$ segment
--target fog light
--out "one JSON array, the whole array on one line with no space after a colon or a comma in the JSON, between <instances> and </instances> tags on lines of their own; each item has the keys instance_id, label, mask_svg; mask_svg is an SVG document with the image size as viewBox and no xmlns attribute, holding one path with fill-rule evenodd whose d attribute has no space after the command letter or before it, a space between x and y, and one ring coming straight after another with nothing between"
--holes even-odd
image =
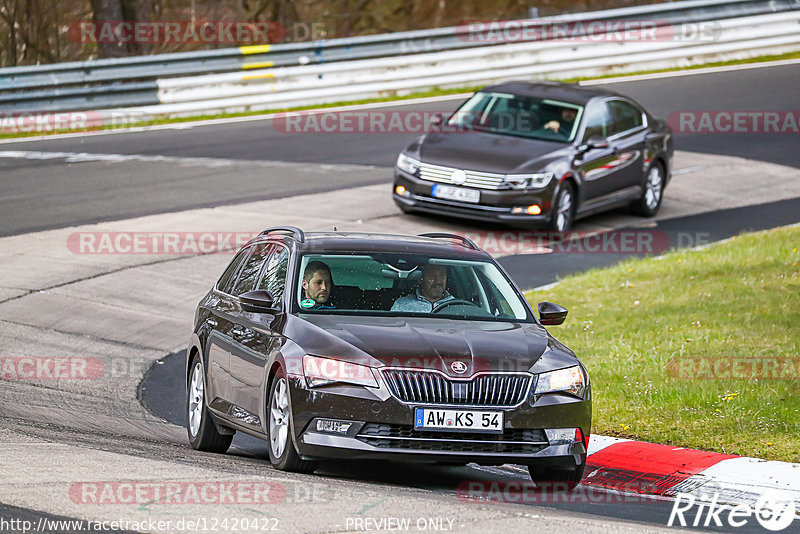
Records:
<instances>
[{"instance_id":1,"label":"fog light","mask_svg":"<svg viewBox=\"0 0 800 534\"><path fill-rule=\"evenodd\" d=\"M511 213L514 214L520 214L537 215L541 214L541 207L537 205L532 205L525 207L516 207L512 208Z\"/></svg>"},{"instance_id":2,"label":"fog light","mask_svg":"<svg viewBox=\"0 0 800 534\"><path fill-rule=\"evenodd\" d=\"M395 189L395 193L401 196L406 197L410 197L412 193L408 192L404 186L398 185Z\"/></svg>"},{"instance_id":3,"label":"fog light","mask_svg":"<svg viewBox=\"0 0 800 534\"><path fill-rule=\"evenodd\" d=\"M316 423L316 431L337 434L346 434L353 423L333 420L318 419Z\"/></svg>"},{"instance_id":4,"label":"fog light","mask_svg":"<svg viewBox=\"0 0 800 534\"><path fill-rule=\"evenodd\" d=\"M545 429L546 436L551 445L564 444L569 444L582 441L582 436L580 428L574 428L550 429Z\"/></svg>"}]
</instances>

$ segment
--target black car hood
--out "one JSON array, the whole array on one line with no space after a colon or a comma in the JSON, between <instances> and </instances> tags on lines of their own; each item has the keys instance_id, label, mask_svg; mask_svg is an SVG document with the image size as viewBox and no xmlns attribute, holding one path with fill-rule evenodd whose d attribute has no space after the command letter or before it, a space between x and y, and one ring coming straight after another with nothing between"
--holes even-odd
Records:
<instances>
[{"instance_id":1,"label":"black car hood","mask_svg":"<svg viewBox=\"0 0 800 534\"><path fill-rule=\"evenodd\" d=\"M364 317L304 314L287 324L286 334L302 347L306 353L346 360L376 367L381 366L438 369L452 376L468 376L476 372L488 370L505 371L528 371L539 359L553 341L543 327L534 323L518 323L487 321L472 321L434 318L384 317ZM455 360L468 365L464 373L456 373L451 366Z\"/></svg>"},{"instance_id":2,"label":"black car hood","mask_svg":"<svg viewBox=\"0 0 800 534\"><path fill-rule=\"evenodd\" d=\"M546 157L552 153L565 149L568 145L564 143L552 142L472 131L468 132L447 134L435 133L427 135L419 146L419 157L423 162L458 168L488 172L505 173L531 171L530 165L541 159L551 159Z\"/></svg>"}]
</instances>

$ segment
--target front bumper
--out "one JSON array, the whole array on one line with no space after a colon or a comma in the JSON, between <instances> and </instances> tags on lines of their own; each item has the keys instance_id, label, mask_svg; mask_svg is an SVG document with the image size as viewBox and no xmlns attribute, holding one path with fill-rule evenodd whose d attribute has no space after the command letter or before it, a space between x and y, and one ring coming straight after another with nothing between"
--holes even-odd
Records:
<instances>
[{"instance_id":1,"label":"front bumper","mask_svg":"<svg viewBox=\"0 0 800 534\"><path fill-rule=\"evenodd\" d=\"M399 185L406 189L408 196L403 196L393 193L395 203L407 210L447 215L481 221L526 224L546 224L550 219L550 212L556 180L552 181L545 189L532 192L525 191L480 189L481 197L480 203L470 203L439 199L432 196L432 188L436 183L413 176L395 168L394 185L393 191ZM520 206L529 206L534 204L539 205L543 211L540 215L518 214L512 213L512 208Z\"/></svg>"},{"instance_id":2,"label":"front bumper","mask_svg":"<svg viewBox=\"0 0 800 534\"><path fill-rule=\"evenodd\" d=\"M294 422L294 438L299 452L305 459L375 459L462 464L474 462L485 465L498 465L509 463L573 469L585 463L586 449L583 443L549 444L543 429L578 427L585 435L591 431L591 400L588 392L585 400L559 394L540 396L532 406L527 398L521 405L512 408L490 407L460 407L464 409L499 410L504 411L504 434L494 434L414 430L414 407L442 407L431 404L406 404L392 397L384 386L377 388L337 385L308 389L302 378L296 377L289 382ZM321 418L352 422L346 433L341 435L317 430L316 421Z\"/></svg>"}]
</instances>

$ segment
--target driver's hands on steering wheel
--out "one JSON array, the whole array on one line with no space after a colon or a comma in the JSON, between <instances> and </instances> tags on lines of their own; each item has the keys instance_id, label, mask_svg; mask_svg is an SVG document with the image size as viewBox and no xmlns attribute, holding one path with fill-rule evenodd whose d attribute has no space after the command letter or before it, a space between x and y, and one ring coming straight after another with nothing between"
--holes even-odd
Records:
<instances>
[{"instance_id":1,"label":"driver's hands on steering wheel","mask_svg":"<svg viewBox=\"0 0 800 534\"><path fill-rule=\"evenodd\" d=\"M454 300L449 300L432 307L431 313L436 313L448 306L453 305L469 305L480 308L480 305L468 300L458 299L452 299Z\"/></svg>"}]
</instances>

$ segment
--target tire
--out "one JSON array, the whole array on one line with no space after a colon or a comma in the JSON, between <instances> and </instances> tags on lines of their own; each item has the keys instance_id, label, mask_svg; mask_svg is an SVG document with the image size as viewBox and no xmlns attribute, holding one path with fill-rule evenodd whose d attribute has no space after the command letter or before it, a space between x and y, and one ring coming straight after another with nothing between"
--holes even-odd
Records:
<instances>
[{"instance_id":1,"label":"tire","mask_svg":"<svg viewBox=\"0 0 800 534\"><path fill-rule=\"evenodd\" d=\"M529 471L532 481L539 483L545 483L552 484L552 491L545 487L542 490L559 492L564 490L571 492L580 482L583 476L585 468L585 463L574 470L547 468L540 470L535 470L533 466L528 466Z\"/></svg>"},{"instance_id":2,"label":"tire","mask_svg":"<svg viewBox=\"0 0 800 534\"><path fill-rule=\"evenodd\" d=\"M553 205L552 214L548 229L552 231L561 232L565 232L570 230L574 219L575 207L575 193L572 184L568 181L564 181L556 197L556 200Z\"/></svg>"},{"instance_id":3,"label":"tire","mask_svg":"<svg viewBox=\"0 0 800 534\"><path fill-rule=\"evenodd\" d=\"M301 459L295 448L291 435L292 430L292 414L289 400L288 383L281 368L272 381L267 402L267 408L268 449L270 462L277 470L304 473L311 473L316 469L317 463Z\"/></svg>"},{"instance_id":4,"label":"tire","mask_svg":"<svg viewBox=\"0 0 800 534\"><path fill-rule=\"evenodd\" d=\"M645 176L644 191L641 198L631 204L631 210L634 214L645 217L652 217L659 211L663 198L665 175L663 167L659 162L655 162L648 170Z\"/></svg>"},{"instance_id":5,"label":"tire","mask_svg":"<svg viewBox=\"0 0 800 534\"><path fill-rule=\"evenodd\" d=\"M199 357L195 354L191 364L191 372L188 384L186 408L187 412L187 432L191 446L197 450L221 454L227 452L233 439L233 435L224 435L219 433L212 419L207 407L205 393L204 374L202 364Z\"/></svg>"}]
</instances>

